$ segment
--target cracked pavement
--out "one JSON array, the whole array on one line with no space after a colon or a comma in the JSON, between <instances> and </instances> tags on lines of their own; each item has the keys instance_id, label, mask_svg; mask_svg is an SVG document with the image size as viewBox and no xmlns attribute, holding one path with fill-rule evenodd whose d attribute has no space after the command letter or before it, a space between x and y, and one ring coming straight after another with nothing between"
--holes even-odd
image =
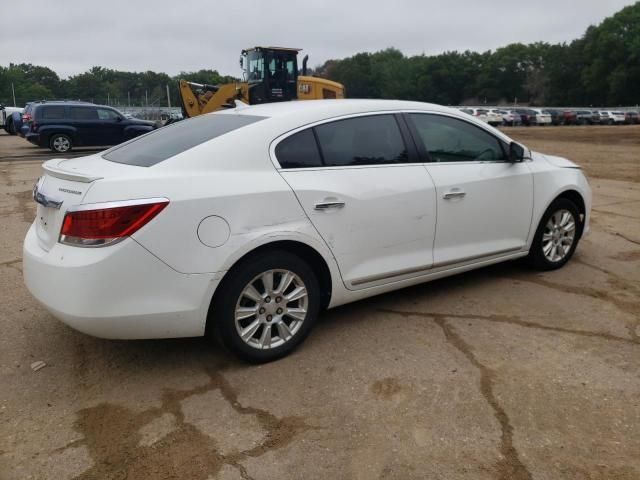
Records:
<instances>
[{"instance_id":1,"label":"cracked pavement","mask_svg":"<svg viewBox=\"0 0 640 480\"><path fill-rule=\"evenodd\" d=\"M541 273L528 270L517 263L503 264L380 296L324 313L316 329L298 351L281 361L256 367L243 364L202 339L124 342L95 339L74 331L53 319L26 291L21 278L21 243L35 210L28 193L41 170L37 161L0 161L0 345L0 479L223 479L434 479L637 480L640 476L640 190L637 173L624 182L600 166L591 182L594 193L593 231L582 241L573 260L560 271ZM627 131L636 135L635 166L640 169L640 128ZM552 134L562 136L564 129L541 129L541 144ZM597 150L591 158L586 147L581 152L587 165L598 165ZM13 140L0 134L0 156ZM29 365L40 359L48 365L34 373ZM533 128L525 132L530 138L538 133Z\"/></svg>"}]
</instances>

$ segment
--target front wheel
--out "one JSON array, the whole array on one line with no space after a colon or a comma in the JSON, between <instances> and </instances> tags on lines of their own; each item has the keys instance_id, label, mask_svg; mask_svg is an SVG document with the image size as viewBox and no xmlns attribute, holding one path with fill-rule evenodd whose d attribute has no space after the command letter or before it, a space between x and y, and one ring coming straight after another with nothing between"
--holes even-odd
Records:
<instances>
[{"instance_id":1,"label":"front wheel","mask_svg":"<svg viewBox=\"0 0 640 480\"><path fill-rule=\"evenodd\" d=\"M65 153L71 150L73 145L71 139L68 135L64 134L55 134L51 136L49 145L51 150L57 153Z\"/></svg>"},{"instance_id":2,"label":"front wheel","mask_svg":"<svg viewBox=\"0 0 640 480\"><path fill-rule=\"evenodd\" d=\"M297 256L283 251L273 251L261 256L250 257L234 268L223 282L210 310L211 329L228 349L244 360L256 363L268 362L285 356L297 347L309 333L317 318L320 307L320 288L315 274L308 264Z\"/></svg>"},{"instance_id":3,"label":"front wheel","mask_svg":"<svg viewBox=\"0 0 640 480\"><path fill-rule=\"evenodd\" d=\"M575 204L567 199L561 198L555 200L545 212L536 231L528 257L530 265L538 270L551 270L559 268L566 264L573 254L578 244L582 227L579 211Z\"/></svg>"}]
</instances>

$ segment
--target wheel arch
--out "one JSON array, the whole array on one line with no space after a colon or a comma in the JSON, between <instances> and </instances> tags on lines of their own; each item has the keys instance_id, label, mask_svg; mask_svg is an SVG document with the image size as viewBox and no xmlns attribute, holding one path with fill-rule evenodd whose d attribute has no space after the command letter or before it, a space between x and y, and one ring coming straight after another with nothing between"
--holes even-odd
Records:
<instances>
[{"instance_id":1,"label":"wheel arch","mask_svg":"<svg viewBox=\"0 0 640 480\"><path fill-rule=\"evenodd\" d=\"M296 255L309 264L316 275L320 286L321 294L321 308L324 309L328 307L330 303L333 291L332 276L330 267L323 255L315 248L299 240L284 239L280 239L259 245L244 254L234 262L221 279L212 296L207 314L205 329L207 335L210 331L214 317L212 310L216 301L223 290L221 287L242 264L251 260L251 258L264 255L272 251L285 251Z\"/></svg>"},{"instance_id":2,"label":"wheel arch","mask_svg":"<svg viewBox=\"0 0 640 480\"><path fill-rule=\"evenodd\" d=\"M578 234L581 239L586 219L586 205L584 197L577 189L571 188L557 193L547 204L542 211L541 216L538 220L538 225L545 213L554 202L559 199L566 199L575 204L579 211L581 218Z\"/></svg>"}]
</instances>

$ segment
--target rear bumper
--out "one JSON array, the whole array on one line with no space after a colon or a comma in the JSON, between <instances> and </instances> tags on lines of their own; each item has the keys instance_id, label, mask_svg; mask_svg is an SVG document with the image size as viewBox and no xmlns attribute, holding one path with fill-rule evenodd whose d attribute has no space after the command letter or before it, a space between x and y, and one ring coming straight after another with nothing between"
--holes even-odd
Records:
<instances>
[{"instance_id":1,"label":"rear bumper","mask_svg":"<svg viewBox=\"0 0 640 480\"><path fill-rule=\"evenodd\" d=\"M82 248L57 244L48 252L39 245L33 224L25 239L23 250L23 267L25 284L34 297L54 316L74 329L97 337L119 339L165 338L199 336L204 334L209 304L218 281L215 274L181 274L170 268L133 240L129 238L116 245L103 248Z\"/></svg>"},{"instance_id":2,"label":"rear bumper","mask_svg":"<svg viewBox=\"0 0 640 480\"><path fill-rule=\"evenodd\" d=\"M25 138L31 143L35 145L40 146L40 135L36 133L25 133Z\"/></svg>"}]
</instances>

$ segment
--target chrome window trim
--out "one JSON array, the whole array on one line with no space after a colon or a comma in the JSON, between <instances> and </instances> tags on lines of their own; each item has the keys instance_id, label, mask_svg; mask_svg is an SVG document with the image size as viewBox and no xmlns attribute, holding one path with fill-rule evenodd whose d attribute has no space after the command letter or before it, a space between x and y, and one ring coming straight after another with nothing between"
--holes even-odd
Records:
<instances>
[{"instance_id":1,"label":"chrome window trim","mask_svg":"<svg viewBox=\"0 0 640 480\"><path fill-rule=\"evenodd\" d=\"M430 110L404 109L391 109L389 110L380 110L341 115L313 122L297 127L282 134L273 139L269 145L269 155L272 163L276 169L281 172L312 171L332 169L373 168L382 168L406 166L443 164L444 165L474 163L513 163L508 160L490 161L446 162L431 162L427 161L408 163L395 163L368 165L332 166L305 167L293 168L283 168L279 163L275 154L275 150L278 144L287 138L303 130L324 124L347 119L367 116L389 114L389 115L414 113L446 116L463 121L481 129L501 141L508 143L514 141L499 131L494 132L489 125L482 122L477 123L464 117L465 113L445 112ZM527 147L515 141L527 151L531 151Z\"/></svg>"}]
</instances>

